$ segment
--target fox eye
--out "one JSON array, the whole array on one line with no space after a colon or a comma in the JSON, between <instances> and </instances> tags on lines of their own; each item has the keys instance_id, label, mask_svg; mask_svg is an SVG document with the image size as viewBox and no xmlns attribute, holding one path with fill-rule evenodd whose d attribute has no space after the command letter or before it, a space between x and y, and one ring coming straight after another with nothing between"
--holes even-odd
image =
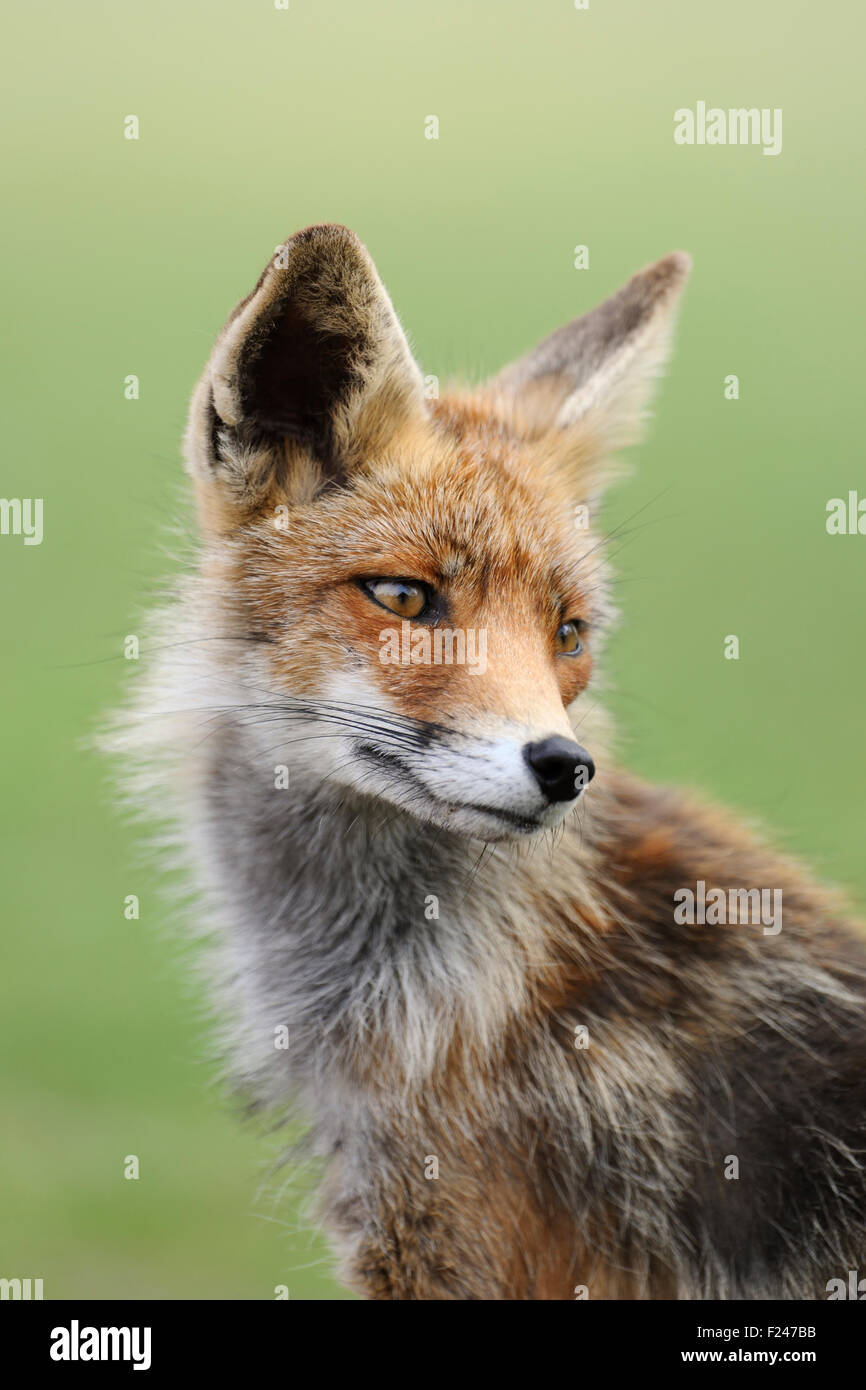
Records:
<instances>
[{"instance_id":1,"label":"fox eye","mask_svg":"<svg viewBox=\"0 0 866 1390\"><path fill-rule=\"evenodd\" d=\"M555 641L556 655L577 656L583 651L583 646L580 635L582 624L579 620L571 620L562 624L557 631Z\"/></svg>"},{"instance_id":2,"label":"fox eye","mask_svg":"<svg viewBox=\"0 0 866 1390\"><path fill-rule=\"evenodd\" d=\"M428 607L429 599L426 587L416 582L392 579L377 579L365 581L363 587L368 594L376 603L402 618L409 619L418 617Z\"/></svg>"}]
</instances>

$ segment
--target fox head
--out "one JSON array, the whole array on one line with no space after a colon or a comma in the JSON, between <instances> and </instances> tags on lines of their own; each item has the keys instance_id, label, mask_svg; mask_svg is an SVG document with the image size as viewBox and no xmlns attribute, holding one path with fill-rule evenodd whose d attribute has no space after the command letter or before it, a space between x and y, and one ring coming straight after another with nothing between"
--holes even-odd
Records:
<instances>
[{"instance_id":1,"label":"fox head","mask_svg":"<svg viewBox=\"0 0 866 1390\"><path fill-rule=\"evenodd\" d=\"M376 799L455 833L488 841L534 834L557 825L573 808L594 774L593 752L578 741L580 707L609 608L595 511L613 451L633 438L668 349L674 310L689 269L688 257L675 252L642 271L606 303L560 330L481 388L432 400L371 258L352 231L326 224L301 231L284 244L227 321L193 397L186 447L205 544L201 590L219 662L263 757L317 794Z\"/></svg>"}]
</instances>

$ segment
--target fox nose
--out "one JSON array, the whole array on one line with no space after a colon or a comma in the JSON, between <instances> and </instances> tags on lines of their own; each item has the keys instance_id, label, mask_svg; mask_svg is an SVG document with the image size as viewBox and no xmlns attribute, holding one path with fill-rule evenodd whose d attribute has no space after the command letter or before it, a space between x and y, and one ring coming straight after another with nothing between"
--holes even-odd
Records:
<instances>
[{"instance_id":1,"label":"fox nose","mask_svg":"<svg viewBox=\"0 0 866 1390\"><path fill-rule=\"evenodd\" d=\"M595 771L594 763L588 752L575 742L560 736L553 736L524 746L523 754L539 785L549 802L562 802L575 799L592 778Z\"/></svg>"}]
</instances>

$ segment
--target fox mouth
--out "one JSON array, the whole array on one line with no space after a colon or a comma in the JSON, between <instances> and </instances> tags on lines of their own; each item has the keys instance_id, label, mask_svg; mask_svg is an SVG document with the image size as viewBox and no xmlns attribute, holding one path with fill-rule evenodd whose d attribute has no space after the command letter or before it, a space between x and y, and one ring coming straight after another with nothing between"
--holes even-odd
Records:
<instances>
[{"instance_id":1,"label":"fox mouth","mask_svg":"<svg viewBox=\"0 0 866 1390\"><path fill-rule=\"evenodd\" d=\"M432 802L447 812L458 810L474 812L496 819L523 833L528 833L542 828L541 821L537 818L514 812L502 807L495 807L487 804L444 799L433 793L405 762L395 754L387 752L368 742L359 741L354 743L354 751L358 757L381 770L395 772L408 782L419 795Z\"/></svg>"}]
</instances>

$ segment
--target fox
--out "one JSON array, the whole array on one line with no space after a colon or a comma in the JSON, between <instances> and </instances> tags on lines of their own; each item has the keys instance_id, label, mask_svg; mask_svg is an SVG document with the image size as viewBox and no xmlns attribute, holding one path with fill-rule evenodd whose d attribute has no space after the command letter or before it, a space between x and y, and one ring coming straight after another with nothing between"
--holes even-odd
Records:
<instances>
[{"instance_id":1,"label":"fox","mask_svg":"<svg viewBox=\"0 0 866 1390\"><path fill-rule=\"evenodd\" d=\"M343 1285L365 1300L618 1300L817 1299L866 1263L866 958L862 930L839 895L730 816L674 789L649 785L618 766L612 722L589 689L616 614L612 565L598 513L624 450L641 438L655 384L667 365L690 256L674 251L634 275L623 288L481 384L430 389L367 249L349 228L328 223L300 230L281 245L223 327L192 397L184 449L197 525L193 561L154 619L140 686L117 718L115 737L133 803L158 818L193 884L192 932L200 936L227 1081L253 1113L280 1122L300 1114L318 1175L316 1209Z\"/></svg>"}]
</instances>

